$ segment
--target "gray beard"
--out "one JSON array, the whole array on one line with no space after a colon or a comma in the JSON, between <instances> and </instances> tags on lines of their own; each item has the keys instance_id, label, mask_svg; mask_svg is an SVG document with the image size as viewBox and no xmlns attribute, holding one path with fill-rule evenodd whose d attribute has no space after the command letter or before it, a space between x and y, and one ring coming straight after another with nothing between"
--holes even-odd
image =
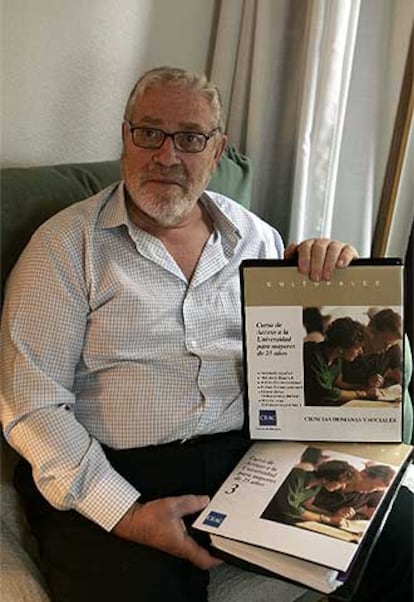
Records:
<instances>
[{"instance_id":1,"label":"gray beard","mask_svg":"<svg viewBox=\"0 0 414 602\"><path fill-rule=\"evenodd\" d=\"M185 196L180 198L171 199L169 194L166 198L158 198L156 202L150 205L146 204L142 207L142 210L161 226L170 227L177 225L185 216L189 214L196 204L198 199L192 200Z\"/></svg>"},{"instance_id":2,"label":"gray beard","mask_svg":"<svg viewBox=\"0 0 414 602\"><path fill-rule=\"evenodd\" d=\"M127 202L133 215L134 209L139 211L161 227L172 227L178 225L183 218L190 213L197 203L198 198L194 199L190 198L188 192L178 190L176 194L167 193L158 196L144 194L140 196L137 202L134 202L127 190Z\"/></svg>"}]
</instances>

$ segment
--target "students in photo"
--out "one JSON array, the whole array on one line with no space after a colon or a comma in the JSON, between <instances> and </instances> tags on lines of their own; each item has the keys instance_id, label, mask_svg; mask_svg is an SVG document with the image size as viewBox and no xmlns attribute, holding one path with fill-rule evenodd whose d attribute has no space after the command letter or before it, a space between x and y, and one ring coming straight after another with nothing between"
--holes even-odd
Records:
<instances>
[{"instance_id":1,"label":"students in photo","mask_svg":"<svg viewBox=\"0 0 414 602\"><path fill-rule=\"evenodd\" d=\"M295 466L281 486L278 491L265 510L261 517L265 519L292 524L302 521L314 521L339 527L341 521L345 518L343 513L326 515L312 509L315 496L323 489L332 492L343 490L349 481L354 477L357 470L347 462L340 460L329 460L319 465L314 471L304 470Z\"/></svg>"},{"instance_id":2,"label":"students in photo","mask_svg":"<svg viewBox=\"0 0 414 602\"><path fill-rule=\"evenodd\" d=\"M332 458L324 454L323 450L317 447L309 446L305 450L301 456L300 460L295 466L295 468L299 468L306 471L313 471L322 463Z\"/></svg>"},{"instance_id":3,"label":"students in photo","mask_svg":"<svg viewBox=\"0 0 414 602\"><path fill-rule=\"evenodd\" d=\"M304 338L304 342L309 342L309 341L318 343L324 341L324 326L323 317L318 307L307 307L303 309L303 324L306 331L306 335Z\"/></svg>"},{"instance_id":4,"label":"students in photo","mask_svg":"<svg viewBox=\"0 0 414 602\"><path fill-rule=\"evenodd\" d=\"M321 489L317 494L314 501L314 506L323 511L334 514L341 513L349 518L358 519L369 519L373 514L385 491L390 484L395 472L389 465L369 465L360 471L357 471L341 491L329 491L325 489Z\"/></svg>"},{"instance_id":5,"label":"students in photo","mask_svg":"<svg viewBox=\"0 0 414 602\"><path fill-rule=\"evenodd\" d=\"M327 330L324 341L320 343L308 342L304 344L304 360L305 404L312 406L339 406L348 401L355 399L376 399L379 393L376 387L359 388L354 386L343 378L342 371L344 360L352 364L363 352L363 345L365 338L365 329L362 324L348 317L334 320Z\"/></svg>"},{"instance_id":6,"label":"students in photo","mask_svg":"<svg viewBox=\"0 0 414 602\"><path fill-rule=\"evenodd\" d=\"M402 333L402 326L401 315L389 308L376 311L374 310L371 314L369 323L367 327L367 335L363 344L363 353L353 362L344 361L343 372L344 378L347 382L370 387L384 387L402 382L402 351L401 347Z\"/></svg>"}]
</instances>

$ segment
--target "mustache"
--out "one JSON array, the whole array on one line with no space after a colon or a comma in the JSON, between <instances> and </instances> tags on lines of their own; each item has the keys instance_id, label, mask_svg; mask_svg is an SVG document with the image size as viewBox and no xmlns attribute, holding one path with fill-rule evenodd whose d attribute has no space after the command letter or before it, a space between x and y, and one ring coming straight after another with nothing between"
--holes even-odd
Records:
<instances>
[{"instance_id":1,"label":"mustache","mask_svg":"<svg viewBox=\"0 0 414 602\"><path fill-rule=\"evenodd\" d=\"M182 166L178 165L177 166L165 167L158 166L146 169L144 173L141 173L141 179L144 181L155 179L171 179L176 181L180 183L184 183L187 179L187 174L185 170Z\"/></svg>"}]
</instances>

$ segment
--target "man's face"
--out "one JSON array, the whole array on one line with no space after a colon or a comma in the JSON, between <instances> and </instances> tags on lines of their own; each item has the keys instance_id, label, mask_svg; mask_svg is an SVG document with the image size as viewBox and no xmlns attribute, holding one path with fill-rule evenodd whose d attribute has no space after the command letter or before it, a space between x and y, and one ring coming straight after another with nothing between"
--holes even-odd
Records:
<instances>
[{"instance_id":1,"label":"man's face","mask_svg":"<svg viewBox=\"0 0 414 602\"><path fill-rule=\"evenodd\" d=\"M394 332L388 331L382 331L382 332L371 329L371 338L372 350L377 353L385 351L390 347L398 342L398 338Z\"/></svg>"},{"instance_id":2,"label":"man's face","mask_svg":"<svg viewBox=\"0 0 414 602\"><path fill-rule=\"evenodd\" d=\"M345 349L341 356L344 359L349 362L352 362L363 353L363 350L362 345L358 344L351 347Z\"/></svg>"},{"instance_id":3,"label":"man's face","mask_svg":"<svg viewBox=\"0 0 414 602\"><path fill-rule=\"evenodd\" d=\"M128 124L123 125L123 139L124 143L121 163L123 176L130 199L137 210L152 222L164 227L177 226L191 213L214 171L224 149L226 140L219 132L208 141L205 149L199 153L186 153L176 150L172 138L166 138L160 149L142 149L133 144ZM135 126L159 128L168 133L186 131L208 134L217 127L209 102L200 92L182 84L167 83L151 86L137 101L130 120Z\"/></svg>"},{"instance_id":4,"label":"man's face","mask_svg":"<svg viewBox=\"0 0 414 602\"><path fill-rule=\"evenodd\" d=\"M323 482L323 486L328 492L341 491L345 489L347 483L348 482L339 480L337 481L326 481L326 480Z\"/></svg>"},{"instance_id":5,"label":"man's face","mask_svg":"<svg viewBox=\"0 0 414 602\"><path fill-rule=\"evenodd\" d=\"M361 492L365 492L384 491L387 487L387 486L383 479L371 477L365 470L361 470L360 474L363 478L359 480L358 484L355 488L356 491Z\"/></svg>"}]
</instances>

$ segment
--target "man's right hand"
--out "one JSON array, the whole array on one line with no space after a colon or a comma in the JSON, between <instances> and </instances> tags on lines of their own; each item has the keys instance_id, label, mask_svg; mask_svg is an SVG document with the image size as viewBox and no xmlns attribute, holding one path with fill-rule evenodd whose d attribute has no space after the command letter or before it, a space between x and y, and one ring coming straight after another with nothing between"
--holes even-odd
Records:
<instances>
[{"instance_id":1,"label":"man's right hand","mask_svg":"<svg viewBox=\"0 0 414 602\"><path fill-rule=\"evenodd\" d=\"M341 520L346 519L353 519L356 514L356 510L352 507L345 506L341 508L332 516L336 517Z\"/></svg>"},{"instance_id":2,"label":"man's right hand","mask_svg":"<svg viewBox=\"0 0 414 602\"><path fill-rule=\"evenodd\" d=\"M175 497L168 497L148 502L144 504L135 503L127 512L114 528L112 532L119 537L161 550L167 553L187 560L202 569L209 569L222 562L212 556L189 535L182 519L183 516L200 512L209 502L208 496L184 495Z\"/></svg>"},{"instance_id":3,"label":"man's right hand","mask_svg":"<svg viewBox=\"0 0 414 602\"><path fill-rule=\"evenodd\" d=\"M382 375L380 374L375 374L371 376L370 376L367 382L368 384L368 389L376 388L380 388L382 387L384 383L384 379Z\"/></svg>"},{"instance_id":4,"label":"man's right hand","mask_svg":"<svg viewBox=\"0 0 414 602\"><path fill-rule=\"evenodd\" d=\"M374 387L369 387L371 388L366 389L365 393L366 395L366 399L371 400L377 400L380 396L380 392L378 388Z\"/></svg>"}]
</instances>

